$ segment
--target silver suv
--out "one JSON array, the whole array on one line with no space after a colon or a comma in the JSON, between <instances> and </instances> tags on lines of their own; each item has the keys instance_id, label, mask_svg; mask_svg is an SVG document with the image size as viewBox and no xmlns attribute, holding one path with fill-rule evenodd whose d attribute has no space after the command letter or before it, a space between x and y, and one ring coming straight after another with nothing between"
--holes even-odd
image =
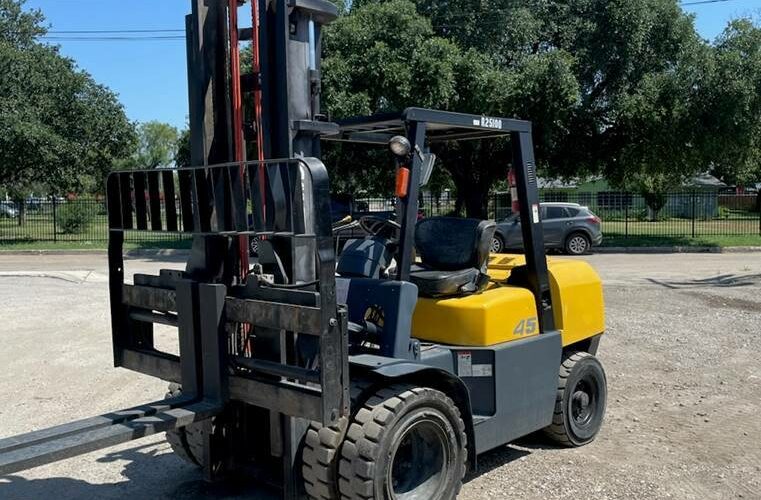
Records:
<instances>
[{"instance_id":1,"label":"silver suv","mask_svg":"<svg viewBox=\"0 0 761 500\"><path fill-rule=\"evenodd\" d=\"M572 255L580 255L589 251L592 246L597 246L602 242L601 219L587 208L575 203L541 203L541 217L544 235L545 248L562 250L566 253ZM490 249L491 253L498 253L508 250L522 248L522 235L519 214L513 214L498 223Z\"/></svg>"},{"instance_id":2,"label":"silver suv","mask_svg":"<svg viewBox=\"0 0 761 500\"><path fill-rule=\"evenodd\" d=\"M15 204L11 202L0 202L0 217L14 218L18 217L18 210L15 208Z\"/></svg>"}]
</instances>

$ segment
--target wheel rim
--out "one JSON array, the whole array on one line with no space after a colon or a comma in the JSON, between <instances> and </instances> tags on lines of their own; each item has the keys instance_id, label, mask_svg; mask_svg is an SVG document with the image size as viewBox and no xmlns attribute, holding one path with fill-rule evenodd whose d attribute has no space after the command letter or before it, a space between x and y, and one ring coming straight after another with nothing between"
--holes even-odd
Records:
<instances>
[{"instance_id":1,"label":"wheel rim","mask_svg":"<svg viewBox=\"0 0 761 500\"><path fill-rule=\"evenodd\" d=\"M600 388L598 380L590 373L586 373L575 384L569 398L570 422L575 434L585 434L594 423L598 411L600 396Z\"/></svg>"},{"instance_id":2,"label":"wheel rim","mask_svg":"<svg viewBox=\"0 0 761 500\"><path fill-rule=\"evenodd\" d=\"M446 474L446 470L449 462L449 449L447 445L447 434L440 422L430 419L416 421L406 430L393 451L387 474L387 497L399 500L407 500L429 498L439 498Z\"/></svg>"},{"instance_id":3,"label":"wheel rim","mask_svg":"<svg viewBox=\"0 0 761 500\"><path fill-rule=\"evenodd\" d=\"M490 250L491 253L499 253L501 250L502 246L501 242L497 237L493 237L491 241Z\"/></svg>"},{"instance_id":4,"label":"wheel rim","mask_svg":"<svg viewBox=\"0 0 761 500\"><path fill-rule=\"evenodd\" d=\"M577 235L572 237L569 241L568 246L572 253L576 254L580 254L585 252L587 248L587 240L583 236Z\"/></svg>"}]
</instances>

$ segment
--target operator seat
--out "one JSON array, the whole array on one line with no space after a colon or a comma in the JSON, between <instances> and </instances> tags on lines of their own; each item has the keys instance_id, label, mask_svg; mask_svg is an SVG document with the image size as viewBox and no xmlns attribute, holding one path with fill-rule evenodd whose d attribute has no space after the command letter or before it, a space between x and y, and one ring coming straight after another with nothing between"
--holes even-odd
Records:
<instances>
[{"instance_id":1,"label":"operator seat","mask_svg":"<svg viewBox=\"0 0 761 500\"><path fill-rule=\"evenodd\" d=\"M417 285L420 296L437 298L469 295L482 291L488 283L489 279L486 273L490 244L496 228L496 222L450 217L429 217L418 222L415 232L415 245L422 262L411 269L410 281Z\"/></svg>"}]
</instances>

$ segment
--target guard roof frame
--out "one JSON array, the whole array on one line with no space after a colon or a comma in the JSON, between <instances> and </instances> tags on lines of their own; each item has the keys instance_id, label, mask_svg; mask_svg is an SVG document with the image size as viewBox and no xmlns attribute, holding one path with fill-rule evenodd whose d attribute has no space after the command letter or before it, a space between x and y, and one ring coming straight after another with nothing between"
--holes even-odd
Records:
<instances>
[{"instance_id":1,"label":"guard roof frame","mask_svg":"<svg viewBox=\"0 0 761 500\"><path fill-rule=\"evenodd\" d=\"M460 113L414 107L410 107L399 113L384 113L361 117L355 117L337 121L339 128L338 134L323 136L323 140L343 142L386 145L389 139L395 135L406 135L406 125L412 122L426 123L427 139L428 143L486 139L508 136L512 133L531 133L531 122L510 118Z\"/></svg>"}]
</instances>

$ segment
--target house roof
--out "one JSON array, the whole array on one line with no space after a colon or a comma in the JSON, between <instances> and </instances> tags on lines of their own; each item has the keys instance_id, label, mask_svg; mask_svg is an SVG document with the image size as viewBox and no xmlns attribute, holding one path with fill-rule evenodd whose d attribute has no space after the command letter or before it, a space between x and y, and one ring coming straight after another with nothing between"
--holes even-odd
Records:
<instances>
[{"instance_id":1,"label":"house roof","mask_svg":"<svg viewBox=\"0 0 761 500\"><path fill-rule=\"evenodd\" d=\"M717 178L707 173L702 173L690 179L684 183L685 186L694 187L710 187L719 188L728 187L728 185Z\"/></svg>"}]
</instances>

